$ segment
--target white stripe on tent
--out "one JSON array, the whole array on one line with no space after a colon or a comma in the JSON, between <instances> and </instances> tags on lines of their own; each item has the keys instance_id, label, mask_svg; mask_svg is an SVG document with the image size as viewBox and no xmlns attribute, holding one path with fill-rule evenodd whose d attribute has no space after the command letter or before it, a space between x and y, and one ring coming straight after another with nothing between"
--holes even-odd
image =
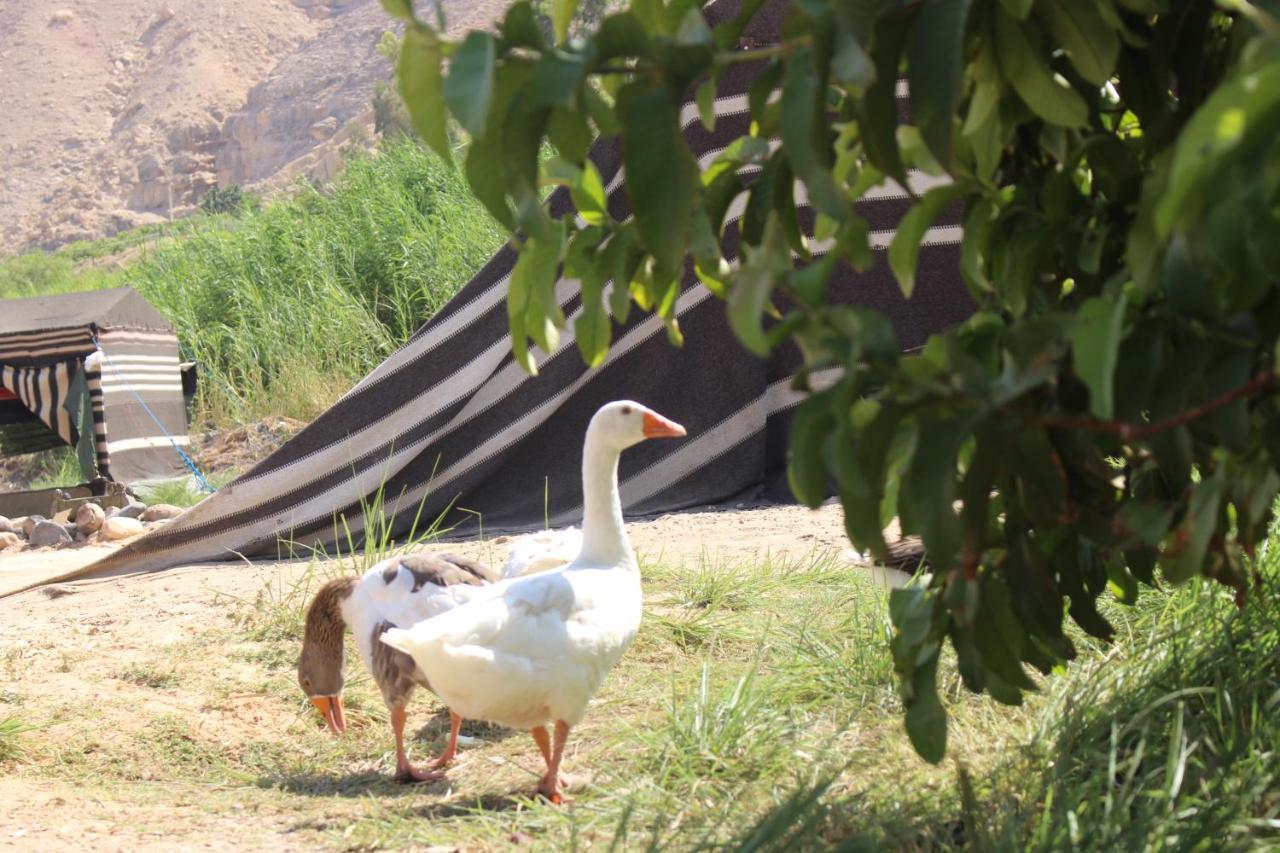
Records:
<instances>
[{"instance_id":1,"label":"white stripe on tent","mask_svg":"<svg viewBox=\"0 0 1280 853\"><path fill-rule=\"evenodd\" d=\"M76 327L28 333L0 335L0 345L7 347L13 347L22 344L39 344L53 342L64 342L70 340L80 340L89 338L89 334L84 328Z\"/></svg>"},{"instance_id":2,"label":"white stripe on tent","mask_svg":"<svg viewBox=\"0 0 1280 853\"><path fill-rule=\"evenodd\" d=\"M190 441L188 436L182 435L171 437L163 435L159 436L139 437L107 442L108 451L113 454L128 451L142 449L165 448L171 447L175 443L180 446L188 445Z\"/></svg>"},{"instance_id":3,"label":"white stripe on tent","mask_svg":"<svg viewBox=\"0 0 1280 853\"><path fill-rule=\"evenodd\" d=\"M157 377L176 377L180 375L180 371L176 365L146 365L136 366L116 364L113 359L113 366L102 371L104 378L110 378L122 376Z\"/></svg>"},{"instance_id":4,"label":"white stripe on tent","mask_svg":"<svg viewBox=\"0 0 1280 853\"><path fill-rule=\"evenodd\" d=\"M138 342L170 343L177 341L177 336L172 332L144 332L129 330L108 330L99 331L98 339L103 342L117 343Z\"/></svg>"},{"instance_id":5,"label":"white stripe on tent","mask_svg":"<svg viewBox=\"0 0 1280 853\"><path fill-rule=\"evenodd\" d=\"M108 395L121 394L127 394L133 391L174 391L178 393L182 393L182 386L180 382L168 383L137 383L119 382L115 383L104 381L103 386L104 393Z\"/></svg>"},{"instance_id":6,"label":"white stripe on tent","mask_svg":"<svg viewBox=\"0 0 1280 853\"><path fill-rule=\"evenodd\" d=\"M112 363L130 365L168 365L177 366L181 363L178 356L162 355L136 355L112 354L110 358Z\"/></svg>"},{"instance_id":7,"label":"white stripe on tent","mask_svg":"<svg viewBox=\"0 0 1280 853\"><path fill-rule=\"evenodd\" d=\"M84 354L92 345L87 340L84 344L53 347L45 349L33 350L25 348L19 349L6 349L0 346L0 358L45 358L49 356L67 356Z\"/></svg>"}]
</instances>

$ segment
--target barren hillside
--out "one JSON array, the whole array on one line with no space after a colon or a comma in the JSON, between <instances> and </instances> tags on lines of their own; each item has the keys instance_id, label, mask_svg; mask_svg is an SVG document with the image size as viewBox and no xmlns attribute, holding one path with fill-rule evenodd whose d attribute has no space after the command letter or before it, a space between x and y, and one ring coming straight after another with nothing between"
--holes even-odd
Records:
<instances>
[{"instance_id":1,"label":"barren hillside","mask_svg":"<svg viewBox=\"0 0 1280 853\"><path fill-rule=\"evenodd\" d=\"M331 175L355 126L371 123L370 99L374 82L391 73L374 46L392 21L374 0L13 0L0 0L0 100L5 120L0 126L0 253L38 246L51 248L73 240L105 236L140 224L190 212L214 183L271 188L301 173L323 179ZM484 25L501 6L501 0L446 0L451 27Z\"/></svg>"}]
</instances>

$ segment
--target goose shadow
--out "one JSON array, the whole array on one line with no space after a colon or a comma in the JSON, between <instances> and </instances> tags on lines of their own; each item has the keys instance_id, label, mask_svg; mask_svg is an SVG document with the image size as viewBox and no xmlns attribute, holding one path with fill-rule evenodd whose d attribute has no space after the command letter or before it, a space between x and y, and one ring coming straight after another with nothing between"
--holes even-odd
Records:
<instances>
[{"instance_id":1,"label":"goose shadow","mask_svg":"<svg viewBox=\"0 0 1280 853\"><path fill-rule=\"evenodd\" d=\"M409 784L395 781L389 769L370 768L344 773L304 772L264 774L254 782L258 788L277 790L299 795L322 797L353 797L375 796L393 799L411 795L444 794L449 790L449 780ZM405 739L412 745L430 744L432 753L444 747L450 728L449 709L441 707L434 712L431 718ZM461 733L477 743L498 743L521 733L516 730L480 721L464 721ZM522 801L512 796L497 795L482 797L477 805L468 806L442 802L440 806L455 806L460 812L472 808L491 808L484 803L492 799L494 803L493 810L505 810ZM426 754L418 754L417 761L423 760ZM511 805L504 805L508 799Z\"/></svg>"}]
</instances>

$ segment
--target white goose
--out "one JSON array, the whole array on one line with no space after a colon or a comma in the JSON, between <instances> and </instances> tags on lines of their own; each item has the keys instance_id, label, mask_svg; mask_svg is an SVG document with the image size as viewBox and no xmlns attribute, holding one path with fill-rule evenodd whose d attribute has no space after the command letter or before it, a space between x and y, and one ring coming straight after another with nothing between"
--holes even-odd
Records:
<instances>
[{"instance_id":1,"label":"white goose","mask_svg":"<svg viewBox=\"0 0 1280 853\"><path fill-rule=\"evenodd\" d=\"M640 624L642 601L638 566L623 524L616 469L622 451L648 438L685 436L685 428L635 402L621 401L604 405L591 420L586 434L582 470L584 510L581 553L567 566L550 572L503 581L475 590L463 604L407 629L390 629L381 635L382 642L411 655L437 695L456 714L530 731L548 766L537 791L556 804L564 801L559 784L559 769L568 732L583 717L588 701L633 639ZM554 744L546 728L554 723Z\"/></svg>"},{"instance_id":2,"label":"white goose","mask_svg":"<svg viewBox=\"0 0 1280 853\"><path fill-rule=\"evenodd\" d=\"M449 553L397 556L376 564L362 577L339 578L322 586L307 610L302 651L298 663L298 681L334 734L342 734L346 727L342 696L344 684L344 629L353 631L361 659L381 691L388 708L396 746L396 780L410 782L442 778L438 768L451 762L455 756L462 717L451 713L451 735L443 754L432 762L428 771L415 768L409 761L403 738L407 705L417 687L432 688L410 657L376 641L379 634L391 627L412 625L456 607L478 590L498 579L499 574L472 560ZM581 535L573 528L561 531L543 531L514 539L500 574L504 578L542 572L569 563L581 548Z\"/></svg>"}]
</instances>

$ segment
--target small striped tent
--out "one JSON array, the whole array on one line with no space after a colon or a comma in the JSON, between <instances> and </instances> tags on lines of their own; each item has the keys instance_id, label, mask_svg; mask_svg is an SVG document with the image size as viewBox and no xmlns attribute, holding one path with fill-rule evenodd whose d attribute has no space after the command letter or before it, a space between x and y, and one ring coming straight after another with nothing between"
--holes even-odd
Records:
<instances>
[{"instance_id":1,"label":"small striped tent","mask_svg":"<svg viewBox=\"0 0 1280 853\"><path fill-rule=\"evenodd\" d=\"M3 301L0 310L0 454L26 453L66 445L78 448L86 479L98 476L126 483L179 475L185 470L175 447L187 443L187 427L176 336L167 320L131 288L116 289Z\"/></svg>"},{"instance_id":2,"label":"small striped tent","mask_svg":"<svg viewBox=\"0 0 1280 853\"><path fill-rule=\"evenodd\" d=\"M643 443L623 456L619 474L625 512L634 516L746 498L789 500L784 474L789 415L801 398L788 384L801 359L795 347L785 347L763 361L741 347L728 326L724 306L689 272L676 308L687 343L680 350L670 345L659 321L634 309L626 323L614 323L610 354L599 369L586 369L570 334L553 353L538 354L539 376L531 379L512 359L505 297L515 255L504 248L417 334L308 427L257 467L169 524L71 576L97 577L160 569L188 562L297 553L315 545L345 547L348 531L358 537L365 527L364 511L380 496L397 535L439 517L459 535L581 522L580 450L587 421L601 404L625 397L642 402L689 427L687 441ZM959 211L946 211L924 240L914 297L905 301L882 255L911 200L904 189L890 183L874 191L860 208L870 225L879 262L864 275L842 267L831 286L837 300L877 308L891 319L903 349L919 348L931 333L967 318L973 307L959 273ZM759 68L739 64L720 78L714 130L704 128L692 101L681 111L685 137L704 167L733 139L749 130L747 89ZM606 185L613 217L629 215L619 145L616 139L601 141L591 153ZM774 39L786 2L772 0L745 36L756 45ZM561 280L555 293L571 325L580 310L576 282ZM737 0L722 0L705 8L712 23L735 13ZM556 216L572 211L567 193L559 192L548 199ZM909 178L918 192L938 179L916 173ZM732 256L740 239L733 224L723 238ZM746 203L740 197L728 216L736 222ZM813 225L807 204L800 211L802 224Z\"/></svg>"}]
</instances>

